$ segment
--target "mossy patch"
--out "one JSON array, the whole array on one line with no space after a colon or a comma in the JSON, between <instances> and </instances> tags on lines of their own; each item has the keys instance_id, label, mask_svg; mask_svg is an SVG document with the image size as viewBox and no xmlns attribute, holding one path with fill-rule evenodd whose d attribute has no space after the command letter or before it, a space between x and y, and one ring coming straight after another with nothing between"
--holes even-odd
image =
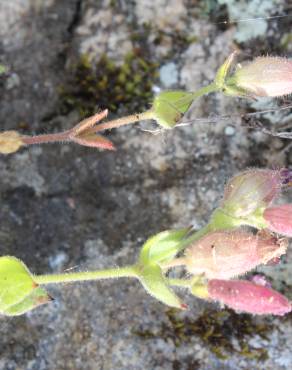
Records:
<instances>
[{"instance_id":1,"label":"mossy patch","mask_svg":"<svg viewBox=\"0 0 292 370\"><path fill-rule=\"evenodd\" d=\"M60 87L61 107L62 114L65 114L74 109L77 109L81 117L88 116L100 109L108 108L111 112L116 113L122 108L123 113L126 113L145 109L151 102L153 94L152 87L153 83L158 77L157 64L134 53L129 53L120 66L104 55L100 59L95 65L92 66L87 56L83 55L75 65L71 67L69 79L65 86Z\"/></svg>"},{"instance_id":2,"label":"mossy patch","mask_svg":"<svg viewBox=\"0 0 292 370\"><path fill-rule=\"evenodd\" d=\"M143 330L135 331L135 334L142 338L147 339L158 337L167 340L171 339L177 347L181 346L188 342L190 337L198 336L209 349L219 358L224 360L234 353L241 356L259 361L264 361L269 357L266 348L256 348L249 344L249 339L256 335L265 339L272 326L263 321L259 322L250 315L246 314L237 314L233 311L229 310L223 310L219 311L206 309L200 317L193 321L188 318L181 318L177 309L171 309L166 312L168 323L163 323L156 334L148 330Z\"/></svg>"}]
</instances>

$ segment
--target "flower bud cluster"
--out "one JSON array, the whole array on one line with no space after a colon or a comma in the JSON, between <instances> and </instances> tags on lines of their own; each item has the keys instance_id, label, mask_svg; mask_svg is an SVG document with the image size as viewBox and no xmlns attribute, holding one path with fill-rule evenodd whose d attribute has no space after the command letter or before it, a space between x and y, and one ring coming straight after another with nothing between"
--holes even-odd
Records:
<instances>
[{"instance_id":1,"label":"flower bud cluster","mask_svg":"<svg viewBox=\"0 0 292 370\"><path fill-rule=\"evenodd\" d=\"M208 298L223 303L236 310L256 314L268 314L283 315L292 310L291 304L286 297L275 291L261 279L254 279L254 281L234 280L261 265L278 263L281 256L285 254L288 246L288 240L282 236L292 237L292 204L286 204L278 206L272 206L272 202L280 195L281 189L291 183L291 171L286 169L278 170L266 170L252 169L238 174L227 183L221 207L216 210L208 226L208 232L199 239L190 244L186 249L184 257L180 258L189 273L193 275L200 275L204 277ZM253 232L242 227L251 226L259 231ZM220 217L224 218L224 222L220 222ZM197 292L193 286L191 292Z\"/></svg>"}]
</instances>

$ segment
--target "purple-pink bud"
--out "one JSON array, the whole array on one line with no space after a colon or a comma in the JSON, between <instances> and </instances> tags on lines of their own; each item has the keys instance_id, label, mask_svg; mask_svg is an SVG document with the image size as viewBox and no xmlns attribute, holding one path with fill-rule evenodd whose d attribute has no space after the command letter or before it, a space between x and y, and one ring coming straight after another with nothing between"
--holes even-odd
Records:
<instances>
[{"instance_id":1,"label":"purple-pink bud","mask_svg":"<svg viewBox=\"0 0 292 370\"><path fill-rule=\"evenodd\" d=\"M271 284L264 275L257 274L253 276L252 276L250 280L252 283L270 288L272 287Z\"/></svg>"},{"instance_id":2,"label":"purple-pink bud","mask_svg":"<svg viewBox=\"0 0 292 370\"><path fill-rule=\"evenodd\" d=\"M284 168L280 170L281 172L282 181L283 185L291 186L292 184L292 169L290 168Z\"/></svg>"},{"instance_id":3,"label":"purple-pink bud","mask_svg":"<svg viewBox=\"0 0 292 370\"><path fill-rule=\"evenodd\" d=\"M290 237L292 237L292 204L286 204L282 205L268 208L264 211L263 216L266 222L267 222L267 226L271 231Z\"/></svg>"},{"instance_id":4,"label":"purple-pink bud","mask_svg":"<svg viewBox=\"0 0 292 370\"><path fill-rule=\"evenodd\" d=\"M238 68L232 78L237 88L244 90L250 95L257 96L265 96L274 97L286 95L292 93L292 61L285 58L277 57L259 57L245 66Z\"/></svg>"},{"instance_id":5,"label":"purple-pink bud","mask_svg":"<svg viewBox=\"0 0 292 370\"><path fill-rule=\"evenodd\" d=\"M255 284L251 282L242 280L232 280L228 281L215 279L208 282L208 289L209 297L215 300L225 304L232 309L253 314L266 314L283 315L290 312L292 308L290 303L287 298L274 290L265 286Z\"/></svg>"},{"instance_id":6,"label":"purple-pink bud","mask_svg":"<svg viewBox=\"0 0 292 370\"><path fill-rule=\"evenodd\" d=\"M225 188L224 199L223 197L222 207L228 213L235 217L246 217L254 213L259 208L268 206L278 194L281 188L282 182L281 170L251 169L240 173L232 178L227 184Z\"/></svg>"},{"instance_id":7,"label":"purple-pink bud","mask_svg":"<svg viewBox=\"0 0 292 370\"><path fill-rule=\"evenodd\" d=\"M221 230L209 233L205 236L186 249L184 263L188 271L194 275L203 274L209 279L219 278L222 279L228 279L245 273L261 264L265 264L271 260L284 254L287 248L287 240L282 238L278 239L270 234L264 233L253 234L242 230L224 231Z\"/></svg>"}]
</instances>

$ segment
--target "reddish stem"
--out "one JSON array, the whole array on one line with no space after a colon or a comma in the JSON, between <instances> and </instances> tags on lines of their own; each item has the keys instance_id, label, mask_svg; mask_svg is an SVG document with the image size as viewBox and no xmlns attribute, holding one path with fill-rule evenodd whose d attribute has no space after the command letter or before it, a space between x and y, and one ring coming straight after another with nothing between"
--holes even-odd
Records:
<instances>
[{"instance_id":1,"label":"reddish stem","mask_svg":"<svg viewBox=\"0 0 292 370\"><path fill-rule=\"evenodd\" d=\"M67 131L61 132L60 133L31 136L23 136L22 139L23 143L27 145L41 144L45 143L56 142L60 142L69 141L71 140L70 136L71 130Z\"/></svg>"},{"instance_id":2,"label":"reddish stem","mask_svg":"<svg viewBox=\"0 0 292 370\"><path fill-rule=\"evenodd\" d=\"M119 127L137 122L143 120L154 119L154 114L153 112L149 110L142 113L139 113L123 117L103 123L97 125L88 129L87 132L90 133L94 133L105 130Z\"/></svg>"}]
</instances>

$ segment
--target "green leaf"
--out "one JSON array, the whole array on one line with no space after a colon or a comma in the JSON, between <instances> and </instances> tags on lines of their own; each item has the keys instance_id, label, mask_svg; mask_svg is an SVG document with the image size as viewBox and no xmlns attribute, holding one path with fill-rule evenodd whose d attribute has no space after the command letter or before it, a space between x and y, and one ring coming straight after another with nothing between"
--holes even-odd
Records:
<instances>
[{"instance_id":1,"label":"green leaf","mask_svg":"<svg viewBox=\"0 0 292 370\"><path fill-rule=\"evenodd\" d=\"M162 92L155 97L153 104L152 110L157 123L167 129L171 129L179 122L190 107L194 99L194 94L190 92L181 91L177 90L178 91L168 91Z\"/></svg>"},{"instance_id":2,"label":"green leaf","mask_svg":"<svg viewBox=\"0 0 292 370\"><path fill-rule=\"evenodd\" d=\"M0 257L0 312L7 315L18 315L32 309L37 306L50 300L50 299L45 290L41 288L34 282L33 277L25 265L17 258L10 256Z\"/></svg>"},{"instance_id":3,"label":"green leaf","mask_svg":"<svg viewBox=\"0 0 292 370\"><path fill-rule=\"evenodd\" d=\"M33 280L31 275L25 265L21 261L14 257L8 256L0 257L0 311L3 311L7 308L22 301L36 286Z\"/></svg>"},{"instance_id":4,"label":"green leaf","mask_svg":"<svg viewBox=\"0 0 292 370\"><path fill-rule=\"evenodd\" d=\"M182 303L178 296L170 289L160 267L156 264L149 264L143 268L140 274L139 279L145 289L149 294L168 306L182 309L186 309L186 304Z\"/></svg>"},{"instance_id":5,"label":"green leaf","mask_svg":"<svg viewBox=\"0 0 292 370\"><path fill-rule=\"evenodd\" d=\"M43 304L50 302L53 299L47 294L46 290L40 287L37 287L26 297L20 302L19 303L9 307L3 313L8 316L13 316L20 315L29 311Z\"/></svg>"},{"instance_id":6,"label":"green leaf","mask_svg":"<svg viewBox=\"0 0 292 370\"><path fill-rule=\"evenodd\" d=\"M183 229L175 230L167 230L159 233L153 236L146 241L141 250L139 259L140 263L145 265L149 263L154 263L165 262L170 260L175 257L180 250L181 245L184 238L189 231L188 227Z\"/></svg>"}]
</instances>

